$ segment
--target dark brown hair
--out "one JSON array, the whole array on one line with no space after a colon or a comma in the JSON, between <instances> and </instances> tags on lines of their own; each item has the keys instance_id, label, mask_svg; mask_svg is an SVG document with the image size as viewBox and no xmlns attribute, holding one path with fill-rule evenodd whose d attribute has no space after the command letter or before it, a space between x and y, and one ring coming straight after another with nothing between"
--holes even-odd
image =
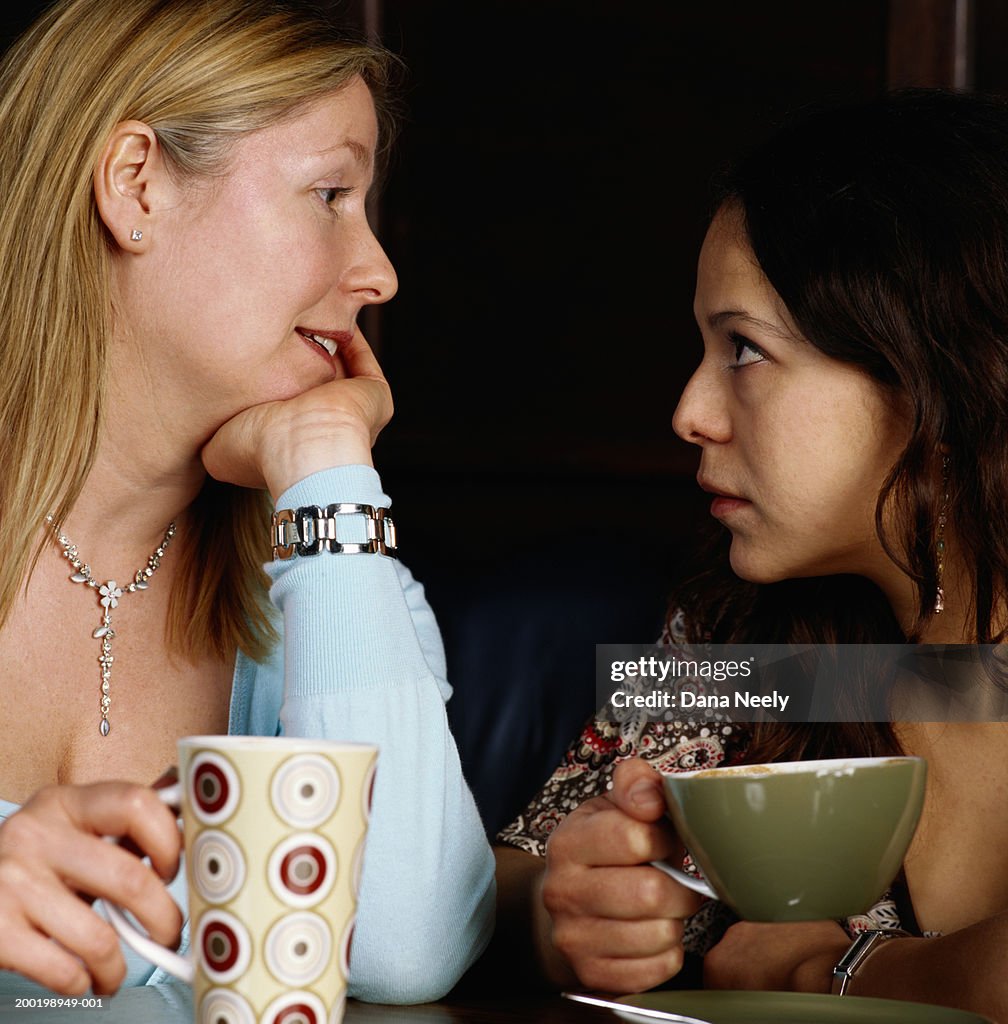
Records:
<instances>
[{"instance_id":1,"label":"dark brown hair","mask_svg":"<svg viewBox=\"0 0 1008 1024\"><path fill-rule=\"evenodd\" d=\"M934 90L904 90L867 102L806 110L725 173L717 183L714 210L728 203L740 212L754 256L806 340L832 358L859 367L903 402L909 413L910 439L877 497L876 529L886 551L914 582L917 593L916 620L905 635L879 588L861 577L840 576L755 585L735 578L727 565L727 535L721 529L703 554L703 567L675 590L673 606L687 609L692 639L718 642L895 643L917 640L933 615L937 583L936 539L944 451L949 451L949 506L959 550L970 576L974 639L979 645L1003 642L1008 628L994 621L1008 591L1008 103L996 98ZM894 752L899 747L888 723L758 727L749 753L755 760ZM894 528L886 532L883 513L889 507Z\"/></svg>"}]
</instances>

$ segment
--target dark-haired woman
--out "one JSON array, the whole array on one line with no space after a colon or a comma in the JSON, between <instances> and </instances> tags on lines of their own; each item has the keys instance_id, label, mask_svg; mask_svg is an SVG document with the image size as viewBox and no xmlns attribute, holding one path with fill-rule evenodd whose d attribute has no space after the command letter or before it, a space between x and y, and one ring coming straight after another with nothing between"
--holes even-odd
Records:
<instances>
[{"instance_id":1,"label":"dark-haired woman","mask_svg":"<svg viewBox=\"0 0 1008 1024\"><path fill-rule=\"evenodd\" d=\"M675 432L701 449L698 482L712 497L711 513L722 528L721 554L675 596L670 641L1001 644L1008 625L1008 105L996 99L915 91L804 116L737 166L720 195L699 259L695 309L705 352L674 413ZM860 932L869 929L901 937L875 943L847 991L966 1007L1008 1020L1008 814L1008 726L1001 722L760 726L631 720L612 726L600 717L589 724L528 810L499 836L498 874L504 930L533 925L541 968L556 983L627 992L665 984L699 956L706 986L830 992L834 967ZM897 884L868 914L841 922L758 924L735 921L718 902L705 902L646 863L682 851L665 820L658 773L730 763L895 753L925 756L930 768L923 816Z\"/></svg>"}]
</instances>

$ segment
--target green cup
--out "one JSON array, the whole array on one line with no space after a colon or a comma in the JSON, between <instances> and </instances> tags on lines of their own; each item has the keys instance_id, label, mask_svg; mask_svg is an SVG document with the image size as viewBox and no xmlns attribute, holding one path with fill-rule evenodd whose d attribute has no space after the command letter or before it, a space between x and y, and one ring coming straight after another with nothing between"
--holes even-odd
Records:
<instances>
[{"instance_id":1,"label":"green cup","mask_svg":"<svg viewBox=\"0 0 1008 1024\"><path fill-rule=\"evenodd\" d=\"M896 876L917 826L925 794L926 761L916 757L857 758L738 766L662 775L666 802L677 833L710 886L664 862L652 862L685 886L725 902L743 919L770 922L845 918L868 910Z\"/></svg>"}]
</instances>

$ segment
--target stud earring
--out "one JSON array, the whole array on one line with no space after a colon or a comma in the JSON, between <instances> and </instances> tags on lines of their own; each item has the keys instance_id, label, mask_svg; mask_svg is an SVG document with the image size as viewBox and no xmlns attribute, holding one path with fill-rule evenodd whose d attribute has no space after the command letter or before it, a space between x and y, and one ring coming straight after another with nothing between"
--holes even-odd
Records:
<instances>
[{"instance_id":1,"label":"stud earring","mask_svg":"<svg viewBox=\"0 0 1008 1024\"><path fill-rule=\"evenodd\" d=\"M943 582L945 547L944 535L947 518L949 496L948 487L950 457L944 454L942 469L942 496L938 519L938 528L936 542L937 569L936 576L937 586L934 613L939 614L945 609L945 596L943 586Z\"/></svg>"},{"instance_id":2,"label":"stud earring","mask_svg":"<svg viewBox=\"0 0 1008 1024\"><path fill-rule=\"evenodd\" d=\"M136 229L131 230L131 240L136 241L140 241L143 236L142 230Z\"/></svg>"}]
</instances>

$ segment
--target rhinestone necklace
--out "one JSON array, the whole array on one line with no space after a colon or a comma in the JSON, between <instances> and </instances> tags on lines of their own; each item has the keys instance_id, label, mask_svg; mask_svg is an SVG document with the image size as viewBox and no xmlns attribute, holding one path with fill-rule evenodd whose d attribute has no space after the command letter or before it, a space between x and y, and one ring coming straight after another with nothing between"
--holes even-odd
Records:
<instances>
[{"instance_id":1,"label":"rhinestone necklace","mask_svg":"<svg viewBox=\"0 0 1008 1024\"><path fill-rule=\"evenodd\" d=\"M111 622L111 613L123 596L148 589L150 579L158 568L162 557L176 531L176 525L174 521L169 524L161 542L148 559L146 567L137 571L132 582L120 589L114 579L102 584L92 576L91 568L79 558L77 548L61 531L50 513L46 518L63 550L63 554L75 571L69 578L73 583L82 583L98 592L103 614L102 623L92 633L93 638L101 640L101 656L97 659L101 666L101 715L99 730L103 737L108 735L111 727L109 719L111 666L114 660L111 651L111 643L116 635Z\"/></svg>"}]
</instances>

